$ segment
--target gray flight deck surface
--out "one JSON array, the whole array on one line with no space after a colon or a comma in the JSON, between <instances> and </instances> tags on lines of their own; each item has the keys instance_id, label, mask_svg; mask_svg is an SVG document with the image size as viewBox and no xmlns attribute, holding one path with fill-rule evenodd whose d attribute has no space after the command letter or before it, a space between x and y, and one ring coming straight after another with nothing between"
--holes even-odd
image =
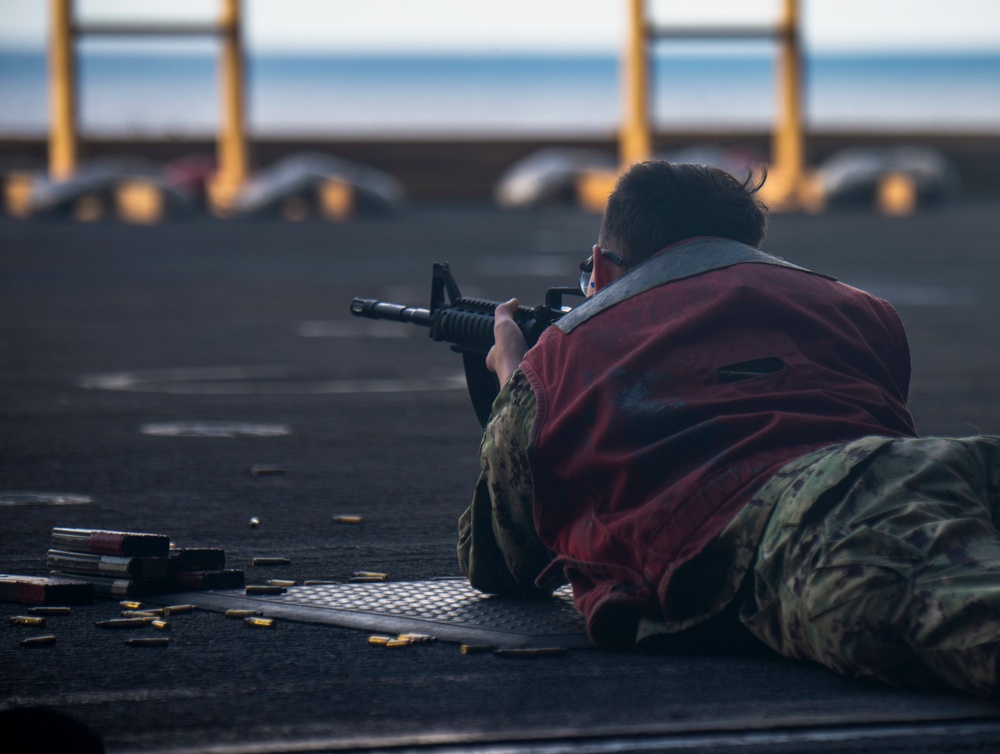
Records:
<instances>
[{"instance_id":1,"label":"gray flight deck surface","mask_svg":"<svg viewBox=\"0 0 1000 754\"><path fill-rule=\"evenodd\" d=\"M275 579L346 581L355 570L389 573L392 584L457 576L454 530L476 479L479 428L461 381L461 358L414 326L360 321L347 313L354 295L427 306L432 262L448 260L465 294L539 304L547 286L571 283L596 236L599 217L571 210L505 213L484 205L412 206L401 217L339 224L191 221L144 227L0 221L0 573L42 574L52 526L162 532L182 546L223 546L229 567L245 569L250 584ZM160 633L97 630L95 621L116 616L116 602L99 602L47 620L55 646L22 648L18 641L39 631L6 622L25 607L0 602L0 708L46 705L83 721L102 736L108 751L298 752L355 749L478 751L738 751L743 752L1000 751L1000 704L954 694L890 690L760 652L699 650L657 655L581 650L531 659L462 654L450 640L394 649L368 646L366 630L279 618L273 628L253 628L209 609L172 617L169 647L128 647L125 638ZM765 249L886 297L896 304L910 332L914 370L910 404L923 434L1000 433L1000 201L980 198L897 220L865 211L775 217ZM288 557L290 565L251 566L259 556ZM334 515L363 515L363 524L334 523ZM284 473L251 475L251 466L277 466ZM63 496L40 503L27 492Z\"/></svg>"}]
</instances>

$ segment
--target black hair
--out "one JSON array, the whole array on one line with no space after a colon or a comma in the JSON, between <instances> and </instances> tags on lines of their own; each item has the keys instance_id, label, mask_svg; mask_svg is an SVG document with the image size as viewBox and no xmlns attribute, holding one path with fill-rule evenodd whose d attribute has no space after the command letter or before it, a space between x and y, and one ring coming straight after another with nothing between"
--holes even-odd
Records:
<instances>
[{"instance_id":1,"label":"black hair","mask_svg":"<svg viewBox=\"0 0 1000 754\"><path fill-rule=\"evenodd\" d=\"M725 170L710 166L650 161L634 165L619 178L605 208L600 235L600 244L621 255L629 268L668 246L688 238L707 236L728 238L757 247L764 239L768 221L768 210L757 194L766 179L766 171L755 177L752 171L742 183Z\"/></svg>"}]
</instances>

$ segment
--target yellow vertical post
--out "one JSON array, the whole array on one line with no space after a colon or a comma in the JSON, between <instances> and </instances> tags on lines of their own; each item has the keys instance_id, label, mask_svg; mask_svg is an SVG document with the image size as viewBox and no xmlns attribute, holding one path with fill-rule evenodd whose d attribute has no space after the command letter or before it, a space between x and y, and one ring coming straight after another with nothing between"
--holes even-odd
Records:
<instances>
[{"instance_id":1,"label":"yellow vertical post","mask_svg":"<svg viewBox=\"0 0 1000 754\"><path fill-rule=\"evenodd\" d=\"M777 204L795 204L799 200L804 178L804 134L802 114L802 62L799 26L799 0L783 0L783 12L779 30L780 44L778 74L778 122L774 134L772 148L773 176L775 180L774 199Z\"/></svg>"},{"instance_id":2,"label":"yellow vertical post","mask_svg":"<svg viewBox=\"0 0 1000 754\"><path fill-rule=\"evenodd\" d=\"M231 207L233 200L246 180L248 173L248 161L245 126L244 57L242 34L242 0L223 0L223 11L220 23L223 33L220 70L222 113L217 147L218 171L214 179L211 193L216 209L224 213Z\"/></svg>"},{"instance_id":3,"label":"yellow vertical post","mask_svg":"<svg viewBox=\"0 0 1000 754\"><path fill-rule=\"evenodd\" d=\"M620 159L623 167L649 159L652 153L652 143L649 104L649 63L644 0L629 0L628 30L623 60L624 123L620 138Z\"/></svg>"},{"instance_id":4,"label":"yellow vertical post","mask_svg":"<svg viewBox=\"0 0 1000 754\"><path fill-rule=\"evenodd\" d=\"M50 92L49 155L49 175L54 181L69 178L75 170L77 157L76 89L74 44L72 26L73 0L50 0L51 25L48 56Z\"/></svg>"}]
</instances>

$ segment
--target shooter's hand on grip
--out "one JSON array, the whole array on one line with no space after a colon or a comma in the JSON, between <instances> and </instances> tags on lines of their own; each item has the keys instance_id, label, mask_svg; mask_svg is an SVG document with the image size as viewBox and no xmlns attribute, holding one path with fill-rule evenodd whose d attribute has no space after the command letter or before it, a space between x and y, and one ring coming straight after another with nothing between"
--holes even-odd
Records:
<instances>
[{"instance_id":1,"label":"shooter's hand on grip","mask_svg":"<svg viewBox=\"0 0 1000 754\"><path fill-rule=\"evenodd\" d=\"M501 386L505 384L522 360L528 348L523 332L513 318L518 306L518 300L514 298L496 307L494 319L494 334L495 344L490 350L486 358L486 365L489 370L496 373Z\"/></svg>"}]
</instances>

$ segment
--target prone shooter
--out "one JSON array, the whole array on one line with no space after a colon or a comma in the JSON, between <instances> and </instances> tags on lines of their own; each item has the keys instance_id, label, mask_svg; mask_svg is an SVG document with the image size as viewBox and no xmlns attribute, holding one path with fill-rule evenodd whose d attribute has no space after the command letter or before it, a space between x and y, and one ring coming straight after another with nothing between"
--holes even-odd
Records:
<instances>
[{"instance_id":1,"label":"prone shooter","mask_svg":"<svg viewBox=\"0 0 1000 754\"><path fill-rule=\"evenodd\" d=\"M459 520L458 557L461 570L479 591L511 597L540 597L568 581L593 643L602 648L667 648L693 639L721 649L750 635L787 658L816 661L844 675L874 678L902 687L947 685L972 693L1000 697L1000 436L919 437L906 404L911 366L905 327L891 303L759 250L767 228L767 209L757 195L765 177L738 179L716 167L651 161L631 166L608 197L597 243L581 267L588 301L570 311L547 301L555 325L534 342L514 301L473 308L483 319L475 353L489 347L489 321L495 324L495 343L485 362L503 383L480 448L480 475L469 507ZM445 331L442 277L426 322L467 356L472 348L457 332ZM487 403L473 392L478 415Z\"/></svg>"}]
</instances>

